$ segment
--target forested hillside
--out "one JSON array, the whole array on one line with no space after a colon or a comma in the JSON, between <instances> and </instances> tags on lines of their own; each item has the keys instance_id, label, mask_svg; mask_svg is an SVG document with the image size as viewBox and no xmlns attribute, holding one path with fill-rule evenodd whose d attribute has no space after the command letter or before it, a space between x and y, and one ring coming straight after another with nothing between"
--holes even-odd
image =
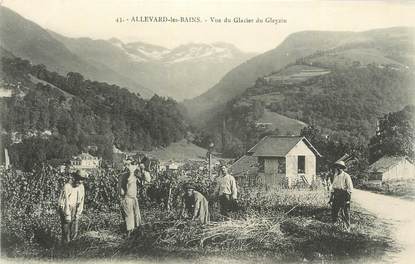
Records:
<instances>
[{"instance_id":1,"label":"forested hillside","mask_svg":"<svg viewBox=\"0 0 415 264\"><path fill-rule=\"evenodd\" d=\"M365 66L372 64L379 66L389 65L394 68L414 67L414 61L415 47L414 43L415 29L406 27L391 28L372 30L362 32L310 31L298 32L290 35L279 45L274 49L259 55L240 65L225 75L219 83L200 96L184 102L195 124L202 125L209 119L222 110L226 102L244 93L246 89L253 86L256 80L273 72L278 72L290 64L306 62L315 65L325 65L331 68L348 68L354 66Z\"/></svg>"},{"instance_id":2,"label":"forested hillside","mask_svg":"<svg viewBox=\"0 0 415 264\"><path fill-rule=\"evenodd\" d=\"M71 72L64 76L48 70L42 65L32 65L29 61L10 57L2 57L2 87L13 90L13 96L0 98L2 132L3 136L2 141L8 147L14 163L27 169L31 167L37 161L47 161L52 159L65 160L77 153L91 149L95 150L96 154L106 159L111 159L113 144L123 150L144 149L148 150L155 146L165 146L183 138L187 128L176 102L156 95L148 100L141 98L138 94L134 94L123 88L105 83L87 80L79 73Z\"/></svg>"},{"instance_id":3,"label":"forested hillside","mask_svg":"<svg viewBox=\"0 0 415 264\"><path fill-rule=\"evenodd\" d=\"M389 112L401 110L405 105L414 104L415 92L412 87L415 77L412 71L406 67L386 66L373 64L336 67L320 64L320 68L307 66L302 59L278 72L259 78L254 86L248 89L241 95L229 102L223 110L212 118L206 125L207 137L225 139L216 141L218 147L229 155L240 155L255 143L258 138L269 133L279 134L287 126L282 122L274 124L274 130L264 129L257 125L266 111L274 112L290 118L298 120L318 128L322 134L326 135L336 142L347 142L359 145L367 145L369 138L374 135L378 118ZM288 131L288 134L298 134L297 131Z\"/></svg>"}]
</instances>

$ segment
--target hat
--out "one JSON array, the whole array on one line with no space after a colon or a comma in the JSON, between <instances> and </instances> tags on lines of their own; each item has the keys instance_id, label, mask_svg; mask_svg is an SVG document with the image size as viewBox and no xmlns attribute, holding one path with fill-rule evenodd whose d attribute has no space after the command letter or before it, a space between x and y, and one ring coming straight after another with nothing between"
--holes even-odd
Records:
<instances>
[{"instance_id":1,"label":"hat","mask_svg":"<svg viewBox=\"0 0 415 264\"><path fill-rule=\"evenodd\" d=\"M187 184L184 184L183 188L186 190L193 189L195 189L195 186L194 185L190 183L185 183Z\"/></svg>"},{"instance_id":2,"label":"hat","mask_svg":"<svg viewBox=\"0 0 415 264\"><path fill-rule=\"evenodd\" d=\"M346 165L344 161L340 160L341 161L337 161L334 163L334 167L338 167L344 169L346 168Z\"/></svg>"},{"instance_id":3,"label":"hat","mask_svg":"<svg viewBox=\"0 0 415 264\"><path fill-rule=\"evenodd\" d=\"M72 177L76 180L83 180L87 178L88 174L83 170L77 170L76 172L72 173Z\"/></svg>"}]
</instances>

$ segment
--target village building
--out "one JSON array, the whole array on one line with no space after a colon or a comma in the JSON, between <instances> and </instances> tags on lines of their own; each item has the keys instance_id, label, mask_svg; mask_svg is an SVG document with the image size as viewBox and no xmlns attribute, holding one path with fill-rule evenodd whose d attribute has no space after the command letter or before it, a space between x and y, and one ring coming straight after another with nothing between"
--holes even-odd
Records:
<instances>
[{"instance_id":1,"label":"village building","mask_svg":"<svg viewBox=\"0 0 415 264\"><path fill-rule=\"evenodd\" d=\"M369 166L369 182L374 183L381 184L386 182L402 180L415 180L415 165L407 157L401 156L392 157L390 156L384 156Z\"/></svg>"},{"instance_id":2,"label":"village building","mask_svg":"<svg viewBox=\"0 0 415 264\"><path fill-rule=\"evenodd\" d=\"M2 151L0 151L0 167L5 169L9 169L10 167L10 158L8 153L8 149L6 148L2 148Z\"/></svg>"},{"instance_id":3,"label":"village building","mask_svg":"<svg viewBox=\"0 0 415 264\"><path fill-rule=\"evenodd\" d=\"M127 156L126 153L125 153L119 149L114 145L113 144L112 156L113 160L113 164L115 168L119 169L123 168L124 164L124 162Z\"/></svg>"},{"instance_id":4,"label":"village building","mask_svg":"<svg viewBox=\"0 0 415 264\"><path fill-rule=\"evenodd\" d=\"M13 90L9 89L6 89L2 87L0 87L0 97L11 97L13 93Z\"/></svg>"},{"instance_id":5,"label":"village building","mask_svg":"<svg viewBox=\"0 0 415 264\"><path fill-rule=\"evenodd\" d=\"M91 155L92 154L86 153L80 153L82 154L73 157L70 162L71 164L71 168L75 170L91 170L96 169L100 166L101 162L101 159Z\"/></svg>"},{"instance_id":6,"label":"village building","mask_svg":"<svg viewBox=\"0 0 415 264\"><path fill-rule=\"evenodd\" d=\"M266 136L248 151L247 155L236 162L231 168L233 174L237 177L241 177L248 176L248 181L252 181L253 174L256 174L257 182L269 187L281 185L289 187L301 183L309 185L316 179L316 162L317 158L322 156L305 137L297 136ZM257 171L255 173L255 162L256 162ZM236 166L239 164L245 164L242 166Z\"/></svg>"}]
</instances>

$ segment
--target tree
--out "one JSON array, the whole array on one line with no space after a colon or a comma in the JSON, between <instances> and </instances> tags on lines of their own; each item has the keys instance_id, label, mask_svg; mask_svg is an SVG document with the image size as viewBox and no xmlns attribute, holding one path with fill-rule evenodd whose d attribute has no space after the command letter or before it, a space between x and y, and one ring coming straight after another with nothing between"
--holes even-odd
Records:
<instances>
[{"instance_id":1,"label":"tree","mask_svg":"<svg viewBox=\"0 0 415 264\"><path fill-rule=\"evenodd\" d=\"M415 157L414 149L415 131L415 106L411 105L407 105L402 111L388 113L378 121L378 129L375 136L371 138L369 148L370 162L373 162L384 156L406 156L413 160Z\"/></svg>"}]
</instances>

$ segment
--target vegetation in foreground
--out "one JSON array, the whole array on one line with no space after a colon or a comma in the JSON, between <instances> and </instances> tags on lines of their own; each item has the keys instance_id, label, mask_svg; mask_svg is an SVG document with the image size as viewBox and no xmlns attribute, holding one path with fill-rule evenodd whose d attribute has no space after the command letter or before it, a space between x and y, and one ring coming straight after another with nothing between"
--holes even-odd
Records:
<instances>
[{"instance_id":1,"label":"vegetation in foreground","mask_svg":"<svg viewBox=\"0 0 415 264\"><path fill-rule=\"evenodd\" d=\"M142 214L146 224L127 240L122 238L121 221L116 195L116 181L117 171L107 169L89 178L85 184L87 198L85 206L86 210L80 222L82 233L79 239L65 246L60 245L60 229L55 199L67 176L46 167L37 172L18 174L12 171L1 171L2 188L1 251L3 256L52 259L79 258L172 257L195 258L214 255L248 258L266 256L275 260L293 261L312 260L337 260L345 258L359 260L371 256L380 258L385 250L393 247L388 238L387 229L374 217L364 213L360 209L352 211L352 232L347 232L330 222L330 212L325 191L319 187L312 189L281 189L265 193L260 189L240 187L241 192L238 202L238 208L233 214L232 220L224 220L218 213L216 205L212 203L212 223L204 226L178 218L182 182L190 180L186 175L190 175L197 188L212 200L208 194L212 193L213 183L207 176L206 171L200 170L200 164L192 163L186 165L176 173L160 173L150 189L148 200L141 197L140 203ZM166 188L171 190L172 196L167 195Z\"/></svg>"}]
</instances>

